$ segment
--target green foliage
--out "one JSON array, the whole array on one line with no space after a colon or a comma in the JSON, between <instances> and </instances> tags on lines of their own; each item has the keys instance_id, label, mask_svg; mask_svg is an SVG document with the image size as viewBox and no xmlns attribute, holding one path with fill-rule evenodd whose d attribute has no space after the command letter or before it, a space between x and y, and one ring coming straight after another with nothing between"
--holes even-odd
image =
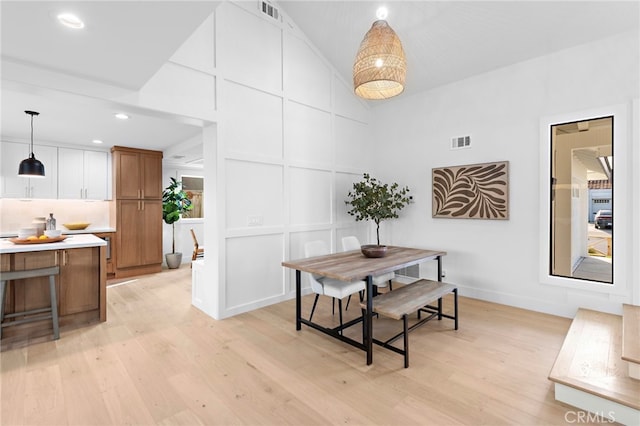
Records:
<instances>
[{"instance_id":1,"label":"green foliage","mask_svg":"<svg viewBox=\"0 0 640 426\"><path fill-rule=\"evenodd\" d=\"M192 204L188 197L186 192L182 188L182 183L171 176L171 184L164 189L162 198L163 202L163 218L164 222L172 226L173 237L172 246L172 252L175 253L175 228L174 224L180 219L183 213L193 208Z\"/></svg>"},{"instance_id":2,"label":"green foliage","mask_svg":"<svg viewBox=\"0 0 640 426\"><path fill-rule=\"evenodd\" d=\"M365 173L362 181L353 184L353 190L348 193L350 200L344 202L352 207L347 213L355 217L356 221L369 220L373 220L376 224L376 233L378 246L380 245L379 230L380 222L386 219L398 218L398 212L410 203L410 198L406 195L410 192L407 186L401 188L397 183L390 184L384 184L376 179Z\"/></svg>"}]
</instances>

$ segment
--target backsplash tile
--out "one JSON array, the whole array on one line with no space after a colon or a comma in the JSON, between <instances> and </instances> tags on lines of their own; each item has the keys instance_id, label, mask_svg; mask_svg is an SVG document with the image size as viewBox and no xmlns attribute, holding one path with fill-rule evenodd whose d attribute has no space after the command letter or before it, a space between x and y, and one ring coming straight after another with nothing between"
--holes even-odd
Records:
<instances>
[{"instance_id":1,"label":"backsplash tile","mask_svg":"<svg viewBox=\"0 0 640 426\"><path fill-rule=\"evenodd\" d=\"M53 199L49 200L39 199L26 200L10 199L0 199L0 233L16 232L19 228L29 226L35 217L48 217L49 213L53 213L57 223L57 228L64 229L62 224L76 222L88 222L93 227L101 227L105 228L110 226L110 201L65 200Z\"/></svg>"}]
</instances>

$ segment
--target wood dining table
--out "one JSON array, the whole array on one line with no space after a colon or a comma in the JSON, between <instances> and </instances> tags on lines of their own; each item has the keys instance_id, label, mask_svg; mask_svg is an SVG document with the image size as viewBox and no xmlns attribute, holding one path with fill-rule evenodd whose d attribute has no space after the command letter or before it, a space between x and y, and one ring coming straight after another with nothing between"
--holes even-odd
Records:
<instances>
[{"instance_id":1,"label":"wood dining table","mask_svg":"<svg viewBox=\"0 0 640 426\"><path fill-rule=\"evenodd\" d=\"M367 366L373 363L373 277L430 260L437 260L437 280L442 281L442 257L447 253L442 251L403 247L388 246L386 256L379 258L369 258L364 256L360 250L351 251L282 262L282 266L296 270L296 330L301 330L301 325L304 324L362 350L366 352ZM311 273L343 281L351 282L359 280L366 280L366 308L363 316L346 323L341 327L329 328L313 322L302 317L301 297L302 289L301 276L302 272ZM362 321L362 342L343 335L342 330L352 326Z\"/></svg>"}]
</instances>

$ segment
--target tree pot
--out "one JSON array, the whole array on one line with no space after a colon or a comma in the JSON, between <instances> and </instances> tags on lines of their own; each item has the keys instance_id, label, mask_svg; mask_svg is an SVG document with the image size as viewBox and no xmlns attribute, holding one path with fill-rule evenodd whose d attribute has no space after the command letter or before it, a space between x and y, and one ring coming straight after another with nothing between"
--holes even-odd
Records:
<instances>
[{"instance_id":1,"label":"tree pot","mask_svg":"<svg viewBox=\"0 0 640 426\"><path fill-rule=\"evenodd\" d=\"M387 245L361 245L361 251L366 257L373 258L380 258L385 256L387 252Z\"/></svg>"},{"instance_id":2,"label":"tree pot","mask_svg":"<svg viewBox=\"0 0 640 426\"><path fill-rule=\"evenodd\" d=\"M169 253L165 254L165 257L167 265L169 269L174 269L178 268L181 264L182 257L182 253Z\"/></svg>"}]
</instances>

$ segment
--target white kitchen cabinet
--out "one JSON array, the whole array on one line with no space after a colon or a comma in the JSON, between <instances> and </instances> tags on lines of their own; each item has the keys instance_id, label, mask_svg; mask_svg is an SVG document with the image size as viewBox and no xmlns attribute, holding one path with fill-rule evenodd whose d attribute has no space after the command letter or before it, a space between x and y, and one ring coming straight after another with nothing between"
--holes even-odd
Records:
<instances>
[{"instance_id":1,"label":"white kitchen cabinet","mask_svg":"<svg viewBox=\"0 0 640 426\"><path fill-rule=\"evenodd\" d=\"M34 198L53 199L57 198L57 176L58 172L57 153L57 148L52 146L34 145L34 153L36 158L44 164L45 170L45 177L41 178L26 178L18 176L18 168L21 161L29 157L30 153L29 144L2 141L1 146L1 152L0 193L3 198Z\"/></svg>"},{"instance_id":2,"label":"white kitchen cabinet","mask_svg":"<svg viewBox=\"0 0 640 426\"><path fill-rule=\"evenodd\" d=\"M59 167L58 184L58 198L63 199L80 199L103 200L108 199L108 153L104 152L84 150L68 148L58 148L58 163Z\"/></svg>"}]
</instances>

